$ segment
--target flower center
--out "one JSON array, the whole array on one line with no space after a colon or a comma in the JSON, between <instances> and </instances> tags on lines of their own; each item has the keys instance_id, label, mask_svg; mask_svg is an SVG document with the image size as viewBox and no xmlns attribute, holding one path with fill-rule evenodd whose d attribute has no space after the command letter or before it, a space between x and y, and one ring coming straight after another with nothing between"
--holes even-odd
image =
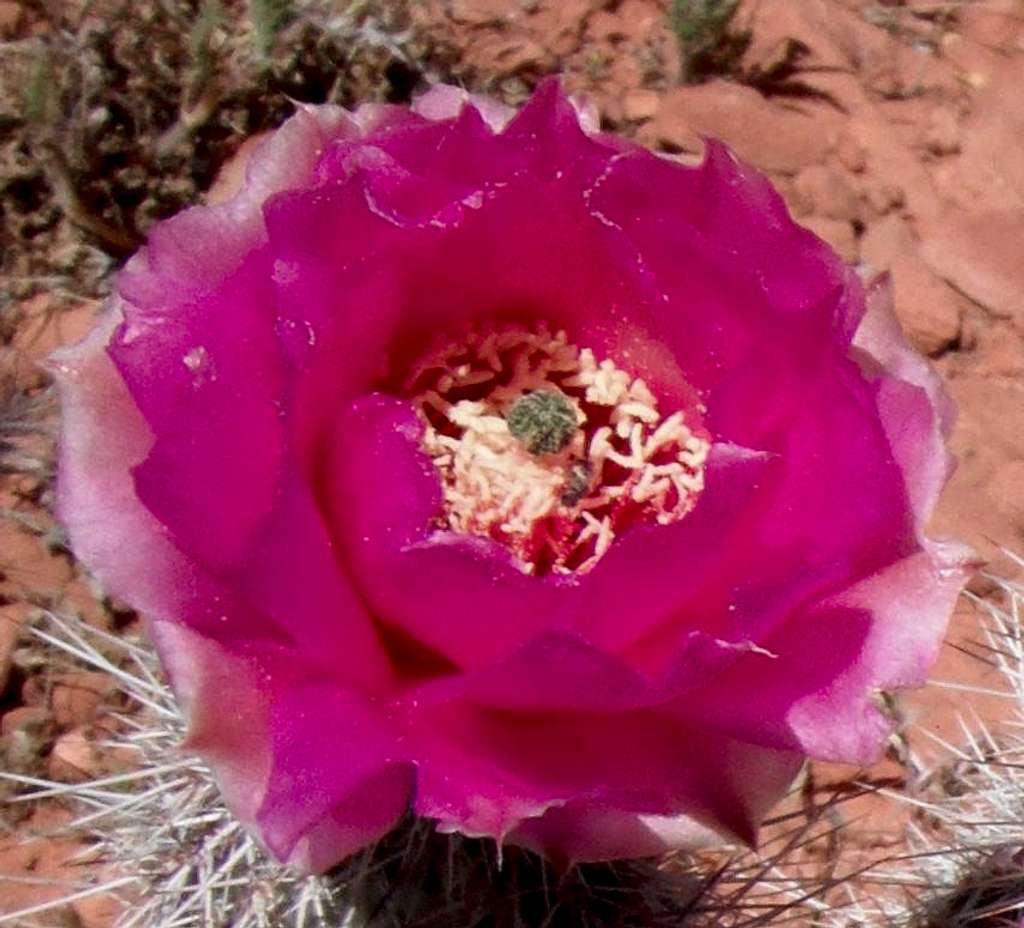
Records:
<instances>
[{"instance_id":1,"label":"flower center","mask_svg":"<svg viewBox=\"0 0 1024 928\"><path fill-rule=\"evenodd\" d=\"M704 487L704 466L711 443L693 431L680 410L662 416L657 400L643 380L632 376L608 359L598 361L591 350L569 343L565 331L552 334L543 325L535 330L508 327L447 345L418 362L405 386L425 427L421 444L442 478L444 506L443 528L490 538L509 547L525 574L587 572L606 554L616 537L631 526L651 522L667 525L686 516Z\"/></svg>"}]
</instances>

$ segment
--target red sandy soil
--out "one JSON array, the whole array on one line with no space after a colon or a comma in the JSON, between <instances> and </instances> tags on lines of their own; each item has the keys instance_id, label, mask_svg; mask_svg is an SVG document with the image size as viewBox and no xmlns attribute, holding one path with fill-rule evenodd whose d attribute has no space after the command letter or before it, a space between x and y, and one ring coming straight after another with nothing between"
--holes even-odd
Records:
<instances>
[{"instance_id":1,"label":"red sandy soil","mask_svg":"<svg viewBox=\"0 0 1024 928\"><path fill-rule=\"evenodd\" d=\"M470 84L515 99L545 73L561 72L570 90L589 93L608 127L666 152L698 152L700 135L718 136L772 177L798 219L834 246L849 261L894 275L897 313L913 344L932 358L961 410L951 446L961 462L934 520L933 532L970 541L994 573L1020 578L1020 570L999 547L1024 551L1024 99L1024 4L1018 0L863 2L857 0L752 0L742 3L735 25L752 30L752 41L738 64L744 74L764 77L759 89L720 78L694 87L676 84L678 54L666 21L666 3L655 0L425 0L413 7L420 26L458 48ZM8 768L37 770L64 781L97 773L108 761L89 744L103 728L113 684L101 676L68 673L41 688L33 675L1 707L0 757ZM19 626L34 605L53 603L109 627L112 620L76 567L7 520L0 520L4 573L0 580L0 689L9 693L13 651L24 646ZM55 811L38 809L0 838L0 914L60 892L42 881L74 878L69 841L22 842ZM85 330L94 306L67 307L63 297L38 297L8 352L16 356L20 377L40 377L31 362ZM920 728L954 739L963 693L930 686L903 700L911 746L927 757L935 757ZM860 806L861 820L843 837L856 852L898 846L910 810L877 803ZM46 487L21 476L0 485L0 505L46 522L35 501ZM936 671L936 678L990 684L981 665L949 646ZM95 900L74 906L75 925L109 925L111 903ZM977 636L975 620L966 605L951 624L950 643L957 646ZM0 0L0 34L26 23L20 4ZM819 765L813 774L818 784L834 784L852 771ZM892 759L872 773L904 781L905 766ZM998 719L1006 703L978 700L981 715ZM992 587L980 576L971 586L981 594Z\"/></svg>"}]
</instances>

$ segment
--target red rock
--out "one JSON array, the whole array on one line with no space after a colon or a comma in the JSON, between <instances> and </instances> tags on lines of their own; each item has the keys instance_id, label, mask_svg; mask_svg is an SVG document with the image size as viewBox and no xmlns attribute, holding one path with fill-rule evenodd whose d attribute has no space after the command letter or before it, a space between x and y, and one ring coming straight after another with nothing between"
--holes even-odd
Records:
<instances>
[{"instance_id":1,"label":"red rock","mask_svg":"<svg viewBox=\"0 0 1024 928\"><path fill-rule=\"evenodd\" d=\"M117 691L116 680L106 674L95 672L61 674L55 677L51 698L51 707L56 723L62 727L71 727L93 722L99 707Z\"/></svg>"},{"instance_id":2,"label":"red rock","mask_svg":"<svg viewBox=\"0 0 1024 928\"><path fill-rule=\"evenodd\" d=\"M57 738L47 759L47 771L50 778L58 782L75 783L95 778L101 772L101 763L99 754L84 727L79 727L67 732Z\"/></svg>"},{"instance_id":3,"label":"red rock","mask_svg":"<svg viewBox=\"0 0 1024 928\"><path fill-rule=\"evenodd\" d=\"M19 640L21 628L20 623L9 615L9 610L5 609L0 613L0 692L6 689L10 671L13 652Z\"/></svg>"},{"instance_id":4,"label":"red rock","mask_svg":"<svg viewBox=\"0 0 1024 928\"><path fill-rule=\"evenodd\" d=\"M674 152L684 152L688 154L695 154L703 151L703 145L700 134L691 127L688 121L665 106L666 95L663 99L656 117L638 130L637 137L643 144L656 148L661 147Z\"/></svg>"},{"instance_id":5,"label":"red rock","mask_svg":"<svg viewBox=\"0 0 1024 928\"><path fill-rule=\"evenodd\" d=\"M611 96L599 92L590 95L603 121L614 127L621 127L625 119L621 98Z\"/></svg>"},{"instance_id":6,"label":"red rock","mask_svg":"<svg viewBox=\"0 0 1024 928\"><path fill-rule=\"evenodd\" d=\"M0 621L7 622L11 617L20 622L30 610L23 598L25 590L56 591L64 585L73 573L63 558L60 563L52 563L55 559L47 558L45 549L38 536L9 519L0 519L0 549L3 559L3 570L9 602L0 607ZM17 506L14 496L3 492L0 496L0 506Z\"/></svg>"},{"instance_id":7,"label":"red rock","mask_svg":"<svg viewBox=\"0 0 1024 928\"><path fill-rule=\"evenodd\" d=\"M848 66L848 61L834 40L832 30L837 11L828 7L822 0L801 0L800 4L788 0L762 0L748 9L739 17L738 26L751 32L751 41L743 56L743 66L766 71L767 65L775 60L779 49L789 42L797 42L806 49L805 64L811 68L838 68Z\"/></svg>"},{"instance_id":8,"label":"red rock","mask_svg":"<svg viewBox=\"0 0 1024 928\"><path fill-rule=\"evenodd\" d=\"M845 262L852 264L858 260L858 243L851 223L819 216L811 216L800 219L800 224L831 245Z\"/></svg>"},{"instance_id":9,"label":"red rock","mask_svg":"<svg viewBox=\"0 0 1024 928\"><path fill-rule=\"evenodd\" d=\"M913 151L900 141L890 124L876 108L866 108L855 113L847 123L847 129L852 139L862 146L867 154L867 169L876 183L901 192L903 200L915 217L931 218L942 212L943 208L936 186L928 170ZM865 185L870 203L873 197L871 186Z\"/></svg>"},{"instance_id":10,"label":"red rock","mask_svg":"<svg viewBox=\"0 0 1024 928\"><path fill-rule=\"evenodd\" d=\"M940 156L952 154L959 152L961 145L961 129L956 114L948 108L938 107L932 110L929 116L922 135L921 141L923 145L930 153Z\"/></svg>"},{"instance_id":11,"label":"red rock","mask_svg":"<svg viewBox=\"0 0 1024 928\"><path fill-rule=\"evenodd\" d=\"M100 304L92 301L71 301L65 296L45 292L32 297L19 307L24 319L14 337L13 345L17 362L16 371L20 382L27 386L42 385L46 379L40 364L58 348L74 343L82 339L95 323Z\"/></svg>"},{"instance_id":12,"label":"red rock","mask_svg":"<svg viewBox=\"0 0 1024 928\"><path fill-rule=\"evenodd\" d=\"M1014 205L1024 207L1024 157L1021 152L1021 141L1024 137L1024 109L1019 92L1022 59L1019 54L994 73L990 85L975 97L973 111L964 124L961 143L962 151L944 186L943 193L952 202L969 210L1006 208Z\"/></svg>"},{"instance_id":13,"label":"red rock","mask_svg":"<svg viewBox=\"0 0 1024 928\"><path fill-rule=\"evenodd\" d=\"M866 101L865 88L877 95L903 95L927 85L929 57L920 54L904 34L896 35L867 21L862 4L844 5L826 0L764 0L752 6L753 41L743 60L756 63L771 54L765 54L784 37L796 39L809 51L799 76L801 82L829 93L844 108L851 111Z\"/></svg>"},{"instance_id":14,"label":"red rock","mask_svg":"<svg viewBox=\"0 0 1024 928\"><path fill-rule=\"evenodd\" d=\"M647 0L624 0L618 6L617 12L620 22L628 37L635 38L641 40L647 38L653 28L664 26L664 13L658 4Z\"/></svg>"},{"instance_id":15,"label":"red rock","mask_svg":"<svg viewBox=\"0 0 1024 928\"><path fill-rule=\"evenodd\" d=\"M988 85L1003 63L1004 57L1000 51L989 46L966 40L958 32L948 32L943 37L941 48L943 57L955 67L962 81L980 90Z\"/></svg>"},{"instance_id":16,"label":"red rock","mask_svg":"<svg viewBox=\"0 0 1024 928\"><path fill-rule=\"evenodd\" d=\"M640 89L631 91L624 95L622 102L623 115L627 119L633 121L640 121L653 118L657 114L660 103L660 94L654 91Z\"/></svg>"},{"instance_id":17,"label":"red rock","mask_svg":"<svg viewBox=\"0 0 1024 928\"><path fill-rule=\"evenodd\" d=\"M950 287L932 273L924 262L914 253L895 258L889 268L893 278L896 314L910 342L920 351L928 355L940 354L958 341L961 327L961 308L957 297Z\"/></svg>"},{"instance_id":18,"label":"red rock","mask_svg":"<svg viewBox=\"0 0 1024 928\"><path fill-rule=\"evenodd\" d=\"M999 323L985 317L983 324L976 326L975 345L976 357L972 359L977 371L993 377L1024 378L1024 338L1005 323Z\"/></svg>"},{"instance_id":19,"label":"red rock","mask_svg":"<svg viewBox=\"0 0 1024 928\"><path fill-rule=\"evenodd\" d=\"M490 51L490 56L495 66L505 73L510 73L523 70L546 70L552 64L548 51L539 43L526 37L507 38L494 44Z\"/></svg>"},{"instance_id":20,"label":"red rock","mask_svg":"<svg viewBox=\"0 0 1024 928\"><path fill-rule=\"evenodd\" d=\"M588 19L586 34L590 40L600 42L617 42L624 38L627 33L621 17L605 10L600 10Z\"/></svg>"},{"instance_id":21,"label":"red rock","mask_svg":"<svg viewBox=\"0 0 1024 928\"><path fill-rule=\"evenodd\" d=\"M659 141L685 151L693 151L697 134L720 138L732 147L739 156L766 171L795 175L801 168L823 162L829 150L831 118L821 110L814 114L775 104L750 88L720 80L716 80L699 86L679 87L665 94L651 128L654 135Z\"/></svg>"},{"instance_id":22,"label":"red rock","mask_svg":"<svg viewBox=\"0 0 1024 928\"><path fill-rule=\"evenodd\" d=\"M870 208L877 216L884 217L894 210L904 206L906 198L903 189L898 185L871 178L864 184L865 201Z\"/></svg>"},{"instance_id":23,"label":"red rock","mask_svg":"<svg viewBox=\"0 0 1024 928\"><path fill-rule=\"evenodd\" d=\"M988 489L988 494L993 504L1006 519L1015 527L1018 538L1024 537L1024 460L1006 462L996 470Z\"/></svg>"},{"instance_id":24,"label":"red rock","mask_svg":"<svg viewBox=\"0 0 1024 928\"><path fill-rule=\"evenodd\" d=\"M922 255L934 272L976 301L997 317L1013 319L1016 326L1024 333L1024 207L974 213L952 210L935 220L921 221L919 225L922 243Z\"/></svg>"},{"instance_id":25,"label":"red rock","mask_svg":"<svg viewBox=\"0 0 1024 928\"><path fill-rule=\"evenodd\" d=\"M52 721L44 709L41 715L35 707L17 707L3 715L3 733L0 739L0 754L6 767L10 770L34 775L38 773L41 756L51 741L53 733Z\"/></svg>"},{"instance_id":26,"label":"red rock","mask_svg":"<svg viewBox=\"0 0 1024 928\"><path fill-rule=\"evenodd\" d=\"M501 22L509 17L510 8L515 9L505 0L451 0L448 7L452 19L459 22L475 25L488 25L494 23Z\"/></svg>"},{"instance_id":27,"label":"red rock","mask_svg":"<svg viewBox=\"0 0 1024 928\"><path fill-rule=\"evenodd\" d=\"M969 712L972 720L977 719L988 727L1005 721L1007 717L1007 700L996 695L986 695L981 692L966 694L962 691L935 685L902 692L900 702L906 717L912 720L909 732L918 761L926 770L950 763L950 753L941 743L960 744L964 736L965 699L969 701ZM977 644L981 636L978 611L962 602L954 613L946 637L949 645L940 649L938 660L930 675L932 680L945 680L990 691L1005 692L1006 681L991 661L978 660L959 648L978 653Z\"/></svg>"},{"instance_id":28,"label":"red rock","mask_svg":"<svg viewBox=\"0 0 1024 928\"><path fill-rule=\"evenodd\" d=\"M844 128L839 135L836 146L836 156L844 168L853 173L862 173L867 165L867 153L863 145Z\"/></svg>"},{"instance_id":29,"label":"red rock","mask_svg":"<svg viewBox=\"0 0 1024 928\"><path fill-rule=\"evenodd\" d=\"M0 0L0 39L7 40L16 38L23 24L25 11L23 4L9 0Z\"/></svg>"},{"instance_id":30,"label":"red rock","mask_svg":"<svg viewBox=\"0 0 1024 928\"><path fill-rule=\"evenodd\" d=\"M1024 27L1019 0L986 0L985 3L966 4L958 13L958 24L957 33L969 42L1011 53L1021 49L1020 43L1024 37Z\"/></svg>"},{"instance_id":31,"label":"red rock","mask_svg":"<svg viewBox=\"0 0 1024 928\"><path fill-rule=\"evenodd\" d=\"M874 271L882 271L890 268L897 257L910 252L916 253L918 248L917 240L909 224L897 215L889 215L871 223L865 230L861 240L861 258Z\"/></svg>"},{"instance_id":32,"label":"red rock","mask_svg":"<svg viewBox=\"0 0 1024 928\"><path fill-rule=\"evenodd\" d=\"M20 695L21 701L24 705L33 706L45 705L47 701L47 694L46 689L38 674L33 674L26 679L22 686Z\"/></svg>"},{"instance_id":33,"label":"red rock","mask_svg":"<svg viewBox=\"0 0 1024 928\"><path fill-rule=\"evenodd\" d=\"M828 165L812 165L799 172L794 181L795 194L809 205L808 212L830 219L851 222L859 220L862 214L862 208L860 196L843 171Z\"/></svg>"},{"instance_id":34,"label":"red rock","mask_svg":"<svg viewBox=\"0 0 1024 928\"><path fill-rule=\"evenodd\" d=\"M606 60L607 72L607 79L610 86L624 88L641 86L644 78L644 71L637 59L634 55L616 55Z\"/></svg>"},{"instance_id":35,"label":"red rock","mask_svg":"<svg viewBox=\"0 0 1024 928\"><path fill-rule=\"evenodd\" d=\"M811 72L810 80L804 81L804 70L799 71L796 80L821 94L823 100L829 101L829 105L846 113L853 113L870 104L871 98L866 92L856 73L847 67L843 70L827 70ZM840 127L845 120L839 119Z\"/></svg>"},{"instance_id":36,"label":"red rock","mask_svg":"<svg viewBox=\"0 0 1024 928\"><path fill-rule=\"evenodd\" d=\"M918 243L906 222L895 216L890 216L869 226L861 240L861 258L872 272L890 271L893 278L896 314L910 342L926 355L937 355L959 340L961 327L961 300L942 279L937 278L920 256Z\"/></svg>"},{"instance_id":37,"label":"red rock","mask_svg":"<svg viewBox=\"0 0 1024 928\"><path fill-rule=\"evenodd\" d=\"M786 203L792 217L801 221L812 214L813 203L807 198L797 193L794 177L779 175L773 178L773 186Z\"/></svg>"},{"instance_id":38,"label":"red rock","mask_svg":"<svg viewBox=\"0 0 1024 928\"><path fill-rule=\"evenodd\" d=\"M54 722L48 710L39 706L18 706L5 713L0 721L0 735L6 738L21 732L29 734L43 732Z\"/></svg>"},{"instance_id":39,"label":"red rock","mask_svg":"<svg viewBox=\"0 0 1024 928\"><path fill-rule=\"evenodd\" d=\"M67 582L61 590L59 600L61 612L78 617L91 626L105 630L111 630L111 616L104 606L102 593L91 579L80 574Z\"/></svg>"},{"instance_id":40,"label":"red rock","mask_svg":"<svg viewBox=\"0 0 1024 928\"><path fill-rule=\"evenodd\" d=\"M42 803L33 810L31 818L12 834L5 834L0 843L0 914L10 914L25 908L58 900L67 895L67 887L80 885L79 881L83 879L83 868L72 859L82 851L84 845L79 841L44 836L66 824L70 813ZM52 908L33 921L23 920L12 924L18 925L61 926L74 924L70 906Z\"/></svg>"},{"instance_id":41,"label":"red rock","mask_svg":"<svg viewBox=\"0 0 1024 928\"><path fill-rule=\"evenodd\" d=\"M960 462L942 498L928 531L937 536L959 537L971 544L989 563L997 574L1012 578L1020 569L1001 551L1001 545L1011 542L1016 535L1016 528L1000 508L986 503L992 481L1004 465L1010 462L1024 460L1024 383L996 379L976 373L947 380L947 389L960 410L951 439L951 449Z\"/></svg>"},{"instance_id":42,"label":"red rock","mask_svg":"<svg viewBox=\"0 0 1024 928\"><path fill-rule=\"evenodd\" d=\"M89 896L72 904L79 928L114 928L125 913L127 904L124 898L113 892L106 892ZM111 879L125 874L109 873L104 875Z\"/></svg>"},{"instance_id":43,"label":"red rock","mask_svg":"<svg viewBox=\"0 0 1024 928\"><path fill-rule=\"evenodd\" d=\"M271 134L267 132L252 136L244 140L234 155L221 166L213 182L204 196L208 204L215 205L227 201L240 189L244 180L246 167L253 152Z\"/></svg>"},{"instance_id":44,"label":"red rock","mask_svg":"<svg viewBox=\"0 0 1024 928\"><path fill-rule=\"evenodd\" d=\"M897 846L905 840L906 829L913 817L913 810L909 803L899 804L895 809L892 802L870 794L845 798L840 807L835 808L835 813L847 822L856 822L856 827L843 829L849 836L844 839L843 860L849 863L858 849L872 850ZM822 796L836 795L849 781L863 779L866 775L864 768L840 763L814 761L809 765L808 776L815 791ZM870 767L870 778L875 781L884 780L897 783L905 779L908 773L903 765L890 757L884 757Z\"/></svg>"},{"instance_id":45,"label":"red rock","mask_svg":"<svg viewBox=\"0 0 1024 928\"><path fill-rule=\"evenodd\" d=\"M553 54L560 56L571 54L579 47L587 19L597 0L559 0L559 3L547 4L535 3L529 25L532 35L539 38L544 47Z\"/></svg>"}]
</instances>

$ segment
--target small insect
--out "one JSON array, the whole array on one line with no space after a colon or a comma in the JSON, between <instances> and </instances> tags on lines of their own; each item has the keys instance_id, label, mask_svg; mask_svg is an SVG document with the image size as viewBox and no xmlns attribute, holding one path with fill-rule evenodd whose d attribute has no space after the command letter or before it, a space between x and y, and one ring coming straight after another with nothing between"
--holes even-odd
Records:
<instances>
[{"instance_id":1,"label":"small insect","mask_svg":"<svg viewBox=\"0 0 1024 928\"><path fill-rule=\"evenodd\" d=\"M567 506L572 506L579 502L587 493L590 488L592 469L590 461L575 461L570 465L564 492L561 497L561 502Z\"/></svg>"}]
</instances>

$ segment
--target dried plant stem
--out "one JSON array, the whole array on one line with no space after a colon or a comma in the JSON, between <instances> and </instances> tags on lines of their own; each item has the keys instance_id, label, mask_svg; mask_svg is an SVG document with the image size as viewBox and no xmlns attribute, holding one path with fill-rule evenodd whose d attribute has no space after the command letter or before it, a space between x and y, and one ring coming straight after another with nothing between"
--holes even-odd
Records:
<instances>
[{"instance_id":1,"label":"dried plant stem","mask_svg":"<svg viewBox=\"0 0 1024 928\"><path fill-rule=\"evenodd\" d=\"M138 238L125 230L115 227L88 210L82 201L73 183L68 166L59 151L53 149L48 152L44 162L47 176L57 201L67 218L76 226L95 237L112 253L127 255L135 251L142 243Z\"/></svg>"}]
</instances>

